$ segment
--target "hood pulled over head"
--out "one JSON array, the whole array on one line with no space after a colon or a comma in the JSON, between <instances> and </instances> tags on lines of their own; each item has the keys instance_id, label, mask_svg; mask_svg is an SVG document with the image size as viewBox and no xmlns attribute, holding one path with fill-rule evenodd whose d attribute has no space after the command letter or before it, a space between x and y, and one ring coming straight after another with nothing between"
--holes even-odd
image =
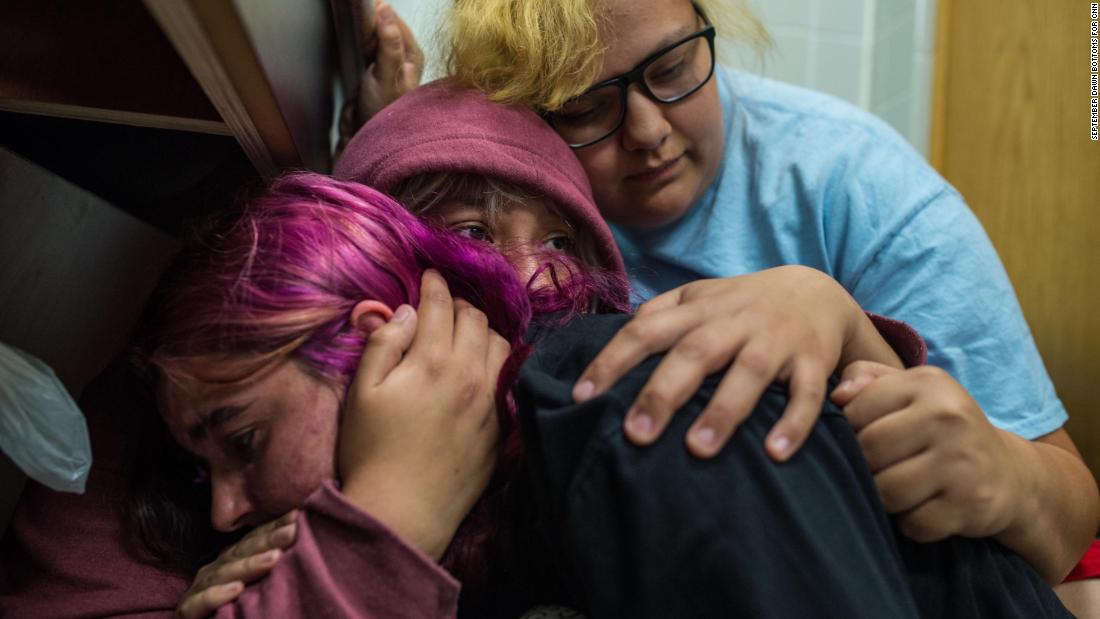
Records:
<instances>
[{"instance_id":1,"label":"hood pulled over head","mask_svg":"<svg viewBox=\"0 0 1100 619\"><path fill-rule=\"evenodd\" d=\"M446 173L478 175L516 185L548 198L577 226L592 233L603 263L599 266L625 274L623 261L609 228L596 207L589 182L582 167L566 143L534 111L522 106L508 106L488 101L481 92L458 87L444 80L438 80L407 93L373 117L350 141L334 168L334 176L365 184L390 194L403 181L416 176Z\"/></svg>"}]
</instances>

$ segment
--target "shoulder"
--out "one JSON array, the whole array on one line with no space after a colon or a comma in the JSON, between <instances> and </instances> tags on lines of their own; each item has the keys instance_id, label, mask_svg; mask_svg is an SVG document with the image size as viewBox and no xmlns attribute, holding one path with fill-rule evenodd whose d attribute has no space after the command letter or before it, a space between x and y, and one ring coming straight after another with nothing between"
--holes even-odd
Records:
<instances>
[{"instance_id":1,"label":"shoulder","mask_svg":"<svg viewBox=\"0 0 1100 619\"><path fill-rule=\"evenodd\" d=\"M527 336L534 349L521 368L517 384L514 391L521 418L528 417L527 422L533 422L536 416L541 426L551 419L557 424L576 429L584 436L594 431L597 425L615 425L614 419L622 416L658 360L655 355L630 371L606 392L599 397L579 405L574 402L571 391L581 374L618 331L631 319L630 315L596 314L575 316L564 323L546 325L532 329Z\"/></svg>"},{"instance_id":2,"label":"shoulder","mask_svg":"<svg viewBox=\"0 0 1100 619\"><path fill-rule=\"evenodd\" d=\"M544 374L575 379L611 339L633 316L626 314L589 314L573 316L563 323L553 322L536 326L529 331L527 339L534 349L524 365L523 373L529 375Z\"/></svg>"},{"instance_id":3,"label":"shoulder","mask_svg":"<svg viewBox=\"0 0 1100 619\"><path fill-rule=\"evenodd\" d=\"M874 194L879 199L897 198L899 185L907 196L925 199L951 187L897 131L873 114L837 97L736 70L723 69L724 100L731 120L732 147L741 150L740 156L752 160L765 178L769 175L785 175L794 170L804 181L820 191L867 192Z\"/></svg>"},{"instance_id":4,"label":"shoulder","mask_svg":"<svg viewBox=\"0 0 1100 619\"><path fill-rule=\"evenodd\" d=\"M751 194L747 199L761 205L770 216L797 216L801 225L809 230L809 239L823 239L830 272L851 286L882 246L902 231L923 239L917 244L927 248L927 236L940 234L947 222L972 219L962 197L916 150L891 127L867 111L832 96L753 75L727 70L724 82L730 123L726 166L736 166L734 174L751 174ZM973 236L972 225L965 228L968 236Z\"/></svg>"},{"instance_id":5,"label":"shoulder","mask_svg":"<svg viewBox=\"0 0 1100 619\"><path fill-rule=\"evenodd\" d=\"M733 69L723 68L723 81L731 98L748 116L755 129L795 129L802 137L824 141L827 137L843 134L851 140L872 139L900 148L909 145L893 128L873 114L846 101L828 94Z\"/></svg>"}]
</instances>

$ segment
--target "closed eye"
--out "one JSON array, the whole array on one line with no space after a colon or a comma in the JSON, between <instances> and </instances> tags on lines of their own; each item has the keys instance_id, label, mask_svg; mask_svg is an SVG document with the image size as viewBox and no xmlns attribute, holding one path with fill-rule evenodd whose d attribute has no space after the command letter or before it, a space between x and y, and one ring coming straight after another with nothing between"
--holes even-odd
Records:
<instances>
[{"instance_id":1,"label":"closed eye","mask_svg":"<svg viewBox=\"0 0 1100 619\"><path fill-rule=\"evenodd\" d=\"M230 446L234 456L243 461L247 461L251 459L255 450L256 429L252 428L232 436L229 440Z\"/></svg>"},{"instance_id":2,"label":"closed eye","mask_svg":"<svg viewBox=\"0 0 1100 619\"><path fill-rule=\"evenodd\" d=\"M678 78L682 74L686 67L686 63L682 61L672 66L663 68L659 71L650 76L650 81L658 83L664 83Z\"/></svg>"},{"instance_id":3,"label":"closed eye","mask_svg":"<svg viewBox=\"0 0 1100 619\"><path fill-rule=\"evenodd\" d=\"M592 121L599 116L602 111L602 105L591 104L583 108L571 109L557 113L556 118L561 122L576 125L581 125Z\"/></svg>"}]
</instances>

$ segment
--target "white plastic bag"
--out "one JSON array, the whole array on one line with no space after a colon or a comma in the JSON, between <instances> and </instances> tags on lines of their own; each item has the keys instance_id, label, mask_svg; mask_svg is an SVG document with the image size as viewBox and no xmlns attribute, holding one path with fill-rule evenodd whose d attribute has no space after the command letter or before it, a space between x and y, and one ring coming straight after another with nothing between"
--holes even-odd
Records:
<instances>
[{"instance_id":1,"label":"white plastic bag","mask_svg":"<svg viewBox=\"0 0 1100 619\"><path fill-rule=\"evenodd\" d=\"M28 354L0 343L0 449L31 478L57 491L83 493L92 458L89 436L84 416L49 366Z\"/></svg>"}]
</instances>

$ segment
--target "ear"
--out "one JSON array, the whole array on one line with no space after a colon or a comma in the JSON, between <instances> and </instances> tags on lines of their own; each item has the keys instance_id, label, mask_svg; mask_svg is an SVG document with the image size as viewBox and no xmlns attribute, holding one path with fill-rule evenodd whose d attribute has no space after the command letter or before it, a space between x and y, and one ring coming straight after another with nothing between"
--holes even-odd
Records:
<instances>
[{"instance_id":1,"label":"ear","mask_svg":"<svg viewBox=\"0 0 1100 619\"><path fill-rule=\"evenodd\" d=\"M388 322L393 316L393 310L382 302L375 300L362 300L353 307L350 318L352 325L364 335L368 335Z\"/></svg>"}]
</instances>

